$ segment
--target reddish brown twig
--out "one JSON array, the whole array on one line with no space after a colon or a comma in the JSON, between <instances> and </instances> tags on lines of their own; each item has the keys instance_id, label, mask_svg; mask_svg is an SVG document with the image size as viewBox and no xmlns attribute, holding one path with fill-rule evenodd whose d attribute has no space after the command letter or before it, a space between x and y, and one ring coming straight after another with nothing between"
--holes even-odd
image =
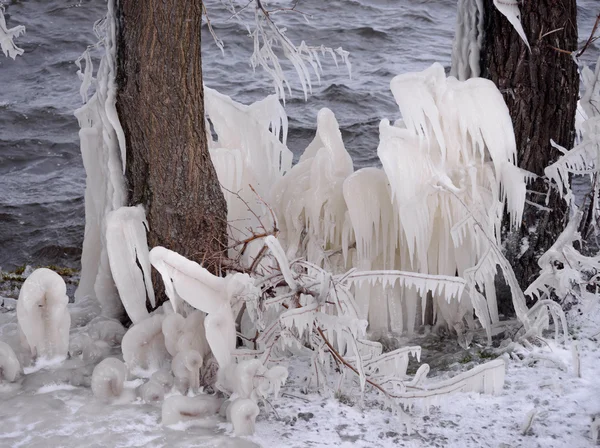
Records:
<instances>
[{"instance_id":1,"label":"reddish brown twig","mask_svg":"<svg viewBox=\"0 0 600 448\"><path fill-rule=\"evenodd\" d=\"M596 19L596 20L589 37L582 49L575 56L580 57L586 50L592 42L596 39L594 36L598 27L600 23L600 15L599 13Z\"/></svg>"}]
</instances>

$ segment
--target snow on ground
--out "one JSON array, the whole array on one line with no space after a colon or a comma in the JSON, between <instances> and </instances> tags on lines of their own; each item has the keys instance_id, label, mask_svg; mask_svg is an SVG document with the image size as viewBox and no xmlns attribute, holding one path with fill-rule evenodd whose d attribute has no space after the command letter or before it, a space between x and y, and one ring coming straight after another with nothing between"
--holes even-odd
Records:
<instances>
[{"instance_id":1,"label":"snow on ground","mask_svg":"<svg viewBox=\"0 0 600 448\"><path fill-rule=\"evenodd\" d=\"M303 380L307 373L298 360L291 360L291 380L282 390L282 395L260 412L255 436L243 439L230 437L231 427L222 420L206 421L204 427L166 428L160 425L160 405L144 404L134 396L135 382L128 382L129 399L118 405L107 405L94 398L89 387L91 371L98 360L85 362L78 358L70 358L61 365L35 369L15 384L0 384L0 447L248 447L261 446L269 448L320 447L516 447L573 448L594 446L590 437L591 418L600 414L600 383L597 379L600 371L600 306L593 312L580 313L575 309L571 310L570 320L572 337L579 341L581 354L581 378L575 377L572 350L548 338L534 349L534 355L523 360L507 359L506 385L501 396L487 396L469 393L454 395L424 415L418 410L410 410L412 430L408 436L400 418L384 408L373 392L367 393L363 400L347 391L329 396L304 393ZM430 336L419 341L424 346L422 362L431 362L433 375L449 376L487 359L489 350L475 345L466 352L451 341ZM14 300L0 298L0 339L12 345L18 343ZM92 304L72 308L74 325L81 325L97 311ZM533 411L534 415L530 428L522 432ZM118 347L104 355L119 356Z\"/></svg>"}]
</instances>

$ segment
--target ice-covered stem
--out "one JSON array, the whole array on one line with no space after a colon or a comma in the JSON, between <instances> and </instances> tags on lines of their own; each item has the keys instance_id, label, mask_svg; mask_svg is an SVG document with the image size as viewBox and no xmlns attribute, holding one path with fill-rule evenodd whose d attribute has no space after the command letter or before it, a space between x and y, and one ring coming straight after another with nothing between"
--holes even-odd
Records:
<instances>
[{"instance_id":1,"label":"ice-covered stem","mask_svg":"<svg viewBox=\"0 0 600 448\"><path fill-rule=\"evenodd\" d=\"M263 207L267 209L271 218L272 224L268 229L263 222L263 218L257 214L245 198L241 196L239 192L231 191L223 186L221 187L245 206L247 211L256 219L257 224L256 229L263 231L257 232L254 227L250 227L246 230L251 234L246 238L232 242L226 249L225 253L232 249L237 253L234 259L221 259L221 266L225 269L244 273L255 274L268 248L265 244L254 257L249 267L242 264L242 259L252 243L270 236L276 237L279 233L276 216L272 208L261 196L251 184L247 185ZM229 225L235 225L230 222Z\"/></svg>"},{"instance_id":2,"label":"ice-covered stem","mask_svg":"<svg viewBox=\"0 0 600 448\"><path fill-rule=\"evenodd\" d=\"M29 350L33 356L48 358L61 357L65 358L68 352L71 317L67 306L69 299L66 293L66 286L62 277L53 271L45 268L41 268L34 271L24 282L19 294L19 299L17 303L17 315L19 328L23 336L22 341L25 347Z\"/></svg>"},{"instance_id":3,"label":"ice-covered stem","mask_svg":"<svg viewBox=\"0 0 600 448\"><path fill-rule=\"evenodd\" d=\"M268 9L269 0L252 0L248 2L243 2L243 7L237 8L235 0L229 0L226 4L233 16L248 29L254 43L254 50L250 60L253 68L262 67L273 80L277 95L285 100L286 88L290 95L292 90L275 49L280 47L284 57L293 65L300 82L305 98L305 100L312 91L311 71L320 83L321 62L319 54L323 55L329 54L337 65L339 56L348 69L348 73L351 77L351 65L348 57L349 53L340 47L335 49L321 45L317 47L308 46L303 40L298 46L288 38L283 28L273 19L274 15L280 12L289 12L301 14L307 19L309 17L294 7L286 8ZM247 12L254 17L242 17ZM245 22L253 22L252 29ZM251 4L255 8L248 8Z\"/></svg>"},{"instance_id":4,"label":"ice-covered stem","mask_svg":"<svg viewBox=\"0 0 600 448\"><path fill-rule=\"evenodd\" d=\"M9 29L7 26L4 14L4 5L0 5L0 48L6 57L10 57L14 60L18 55L22 55L25 51L15 45L13 40L21 35L25 33L25 27L21 25Z\"/></svg>"}]
</instances>

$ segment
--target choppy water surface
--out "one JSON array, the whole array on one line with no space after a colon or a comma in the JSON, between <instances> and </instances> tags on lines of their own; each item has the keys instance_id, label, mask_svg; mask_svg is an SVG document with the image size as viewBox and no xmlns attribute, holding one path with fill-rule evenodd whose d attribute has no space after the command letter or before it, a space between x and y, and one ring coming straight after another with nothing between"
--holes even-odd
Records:
<instances>
[{"instance_id":1,"label":"choppy water surface","mask_svg":"<svg viewBox=\"0 0 600 448\"><path fill-rule=\"evenodd\" d=\"M84 225L83 196L85 177L78 146L78 128L73 112L81 103L74 62L87 45L94 44L93 22L104 15L106 0L26 0L9 2L7 22L9 27L24 24L28 33L17 41L26 53L15 61L0 56L0 267L6 270L25 263L78 266ZM351 52L352 79L342 64L339 69L329 60L323 59L324 72L307 103L298 89L287 101L286 108L290 117L289 146L298 154L313 136L317 110L326 105L335 112L341 125L347 147L358 167L376 163L377 129L380 118L394 118L399 114L389 91L389 82L395 74L422 69L437 61L448 67L455 19L456 0L301 0L302 11L312 16L308 25L299 14L280 15L293 40L305 39L311 45L325 44L334 48L341 46ZM205 83L239 101L249 103L273 92L271 82L262 71L252 72L248 62L253 44L243 26L231 19L218 0L206 0L213 25L225 44L225 56L218 50L206 30L203 34L203 66ZM583 40L588 36L599 8L597 0L579 0L580 32ZM587 54L596 54L600 47L597 43Z\"/></svg>"}]
</instances>

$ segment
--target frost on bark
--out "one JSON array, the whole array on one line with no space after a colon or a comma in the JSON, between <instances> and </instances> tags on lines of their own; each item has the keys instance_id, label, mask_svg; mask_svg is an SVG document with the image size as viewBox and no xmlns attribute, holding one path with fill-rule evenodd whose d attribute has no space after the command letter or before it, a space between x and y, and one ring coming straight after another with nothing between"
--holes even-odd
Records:
<instances>
[{"instance_id":1,"label":"frost on bark","mask_svg":"<svg viewBox=\"0 0 600 448\"><path fill-rule=\"evenodd\" d=\"M144 204L149 225L148 240L149 247L164 246L190 259L201 263L212 272L217 272L216 259L227 243L226 228L227 207L208 150L205 130L201 60L202 0L120 0L118 8L119 30L118 34L117 109L126 137L126 174L128 185L128 200L131 205ZM155 290L161 284L154 278Z\"/></svg>"},{"instance_id":2,"label":"frost on bark","mask_svg":"<svg viewBox=\"0 0 600 448\"><path fill-rule=\"evenodd\" d=\"M515 132L518 156L518 166L539 176L543 176L545 167L556 160L561 154L549 144L551 139L565 148L572 148L575 135L574 127L579 88L578 68L570 55L557 50L574 51L577 47L576 0L527 0L518 3L521 9L521 21L531 47L531 53L507 19L495 8L492 0L485 0L484 39L481 54L482 76L491 79L500 89L509 108ZM506 243L509 257L521 287L525 289L540 271L536 261L552 244L565 227L567 216L567 207L553 191L547 203L548 183L540 177L527 187L534 193L528 194L528 200L545 208L525 204L525 212L520 230L509 237Z\"/></svg>"}]
</instances>

